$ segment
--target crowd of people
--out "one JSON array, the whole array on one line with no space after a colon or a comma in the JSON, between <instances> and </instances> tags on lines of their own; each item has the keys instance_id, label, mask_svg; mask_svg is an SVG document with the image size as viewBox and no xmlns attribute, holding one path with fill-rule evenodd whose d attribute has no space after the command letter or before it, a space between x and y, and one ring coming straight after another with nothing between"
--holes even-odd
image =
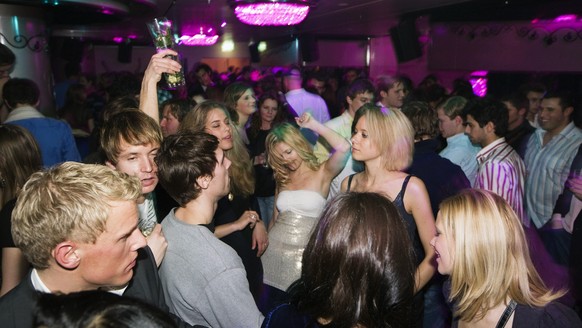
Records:
<instances>
[{"instance_id":1,"label":"crowd of people","mask_svg":"<svg viewBox=\"0 0 582 328\"><path fill-rule=\"evenodd\" d=\"M204 63L189 71L187 87L165 91L162 76L182 69L171 49L154 54L140 78L121 73L101 92L78 83L60 87L59 119L46 117L38 110L39 94L35 81L21 78L3 78L1 96L8 115L0 125L0 241L2 249L0 303L0 322L7 327L136 327L582 327L582 234L582 135L575 96L532 82L502 95L475 96L460 79L449 92L431 75L415 87L406 76L365 77L364 72L347 68L343 79L293 66L278 71L245 69L239 74L218 74ZM9 49L0 47L0 68L19 64Z\"/></svg>"}]
</instances>

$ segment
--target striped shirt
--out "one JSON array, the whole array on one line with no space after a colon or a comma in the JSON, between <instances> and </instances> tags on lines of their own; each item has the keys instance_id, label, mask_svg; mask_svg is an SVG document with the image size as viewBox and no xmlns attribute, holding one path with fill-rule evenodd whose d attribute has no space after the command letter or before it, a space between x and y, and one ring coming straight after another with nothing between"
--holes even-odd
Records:
<instances>
[{"instance_id":1,"label":"striped shirt","mask_svg":"<svg viewBox=\"0 0 582 328\"><path fill-rule=\"evenodd\" d=\"M556 201L563 189L568 176L573 159L579 146L582 142L582 131L571 122L556 136L555 136L544 146L542 146L545 130L538 128L529 140L526 152L525 159L527 174L525 189L526 210L528 215L538 229L548 222L551 218Z\"/></svg>"},{"instance_id":2,"label":"striped shirt","mask_svg":"<svg viewBox=\"0 0 582 328\"><path fill-rule=\"evenodd\" d=\"M526 218L523 204L525 177L526 174L525 165L518 153L505 141L505 138L500 138L485 147L477 154L476 159L479 166L477 176L473 187L494 192L506 200L513 209L522 222L527 226L529 222Z\"/></svg>"}]
</instances>

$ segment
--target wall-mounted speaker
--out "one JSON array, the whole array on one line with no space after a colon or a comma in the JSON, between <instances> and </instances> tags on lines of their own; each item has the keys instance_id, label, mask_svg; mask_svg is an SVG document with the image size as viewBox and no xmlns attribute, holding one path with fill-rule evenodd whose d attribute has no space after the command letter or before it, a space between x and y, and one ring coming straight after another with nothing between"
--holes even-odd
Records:
<instances>
[{"instance_id":1,"label":"wall-mounted speaker","mask_svg":"<svg viewBox=\"0 0 582 328\"><path fill-rule=\"evenodd\" d=\"M261 61L260 54L258 48L258 43L254 43L249 45L249 52L252 64L253 63L258 63Z\"/></svg>"},{"instance_id":2,"label":"wall-mounted speaker","mask_svg":"<svg viewBox=\"0 0 582 328\"><path fill-rule=\"evenodd\" d=\"M422 56L422 47L418 40L419 36L418 32L416 28L415 20L410 19L401 21L398 25L390 29L390 34L391 38L398 62L400 63L416 59Z\"/></svg>"},{"instance_id":3,"label":"wall-mounted speaker","mask_svg":"<svg viewBox=\"0 0 582 328\"><path fill-rule=\"evenodd\" d=\"M306 62L313 62L319 60L319 52L317 43L317 39L312 35L304 35L299 38L299 46L301 54L302 60Z\"/></svg>"},{"instance_id":4,"label":"wall-mounted speaker","mask_svg":"<svg viewBox=\"0 0 582 328\"><path fill-rule=\"evenodd\" d=\"M132 59L132 44L128 42L123 42L118 45L118 62L123 63L130 63Z\"/></svg>"}]
</instances>

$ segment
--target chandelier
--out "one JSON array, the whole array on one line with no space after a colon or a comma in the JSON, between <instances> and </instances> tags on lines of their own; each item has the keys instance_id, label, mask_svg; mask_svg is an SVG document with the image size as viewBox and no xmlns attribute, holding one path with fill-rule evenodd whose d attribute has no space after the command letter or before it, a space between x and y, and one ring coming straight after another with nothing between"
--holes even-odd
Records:
<instances>
[{"instance_id":1,"label":"chandelier","mask_svg":"<svg viewBox=\"0 0 582 328\"><path fill-rule=\"evenodd\" d=\"M212 29L209 29L207 34L204 32L202 27L200 27L200 32L192 36L188 35L182 35L179 39L179 43L188 46L209 46L214 45L217 41L220 35L212 34L211 35Z\"/></svg>"},{"instance_id":2,"label":"chandelier","mask_svg":"<svg viewBox=\"0 0 582 328\"><path fill-rule=\"evenodd\" d=\"M311 6L315 4L316 0L230 0L231 4L234 9L235 16L242 22L249 25L268 26L287 26L299 24L304 20L309 12Z\"/></svg>"}]
</instances>

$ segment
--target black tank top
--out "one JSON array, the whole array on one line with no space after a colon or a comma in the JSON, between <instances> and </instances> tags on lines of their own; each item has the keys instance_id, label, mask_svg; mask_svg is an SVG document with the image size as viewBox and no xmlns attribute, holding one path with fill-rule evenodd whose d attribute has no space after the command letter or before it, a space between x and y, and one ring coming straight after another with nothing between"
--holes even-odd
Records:
<instances>
[{"instance_id":1,"label":"black tank top","mask_svg":"<svg viewBox=\"0 0 582 328\"><path fill-rule=\"evenodd\" d=\"M424 250L418 234L416 223L412 214L408 213L405 208L403 200L408 183L412 175L408 175L404 180L401 189L394 200L392 201L406 225L410 240L411 240L416 259L415 263L417 267L421 263L425 256ZM348 179L347 191L350 191L353 177L356 174L351 174Z\"/></svg>"}]
</instances>

